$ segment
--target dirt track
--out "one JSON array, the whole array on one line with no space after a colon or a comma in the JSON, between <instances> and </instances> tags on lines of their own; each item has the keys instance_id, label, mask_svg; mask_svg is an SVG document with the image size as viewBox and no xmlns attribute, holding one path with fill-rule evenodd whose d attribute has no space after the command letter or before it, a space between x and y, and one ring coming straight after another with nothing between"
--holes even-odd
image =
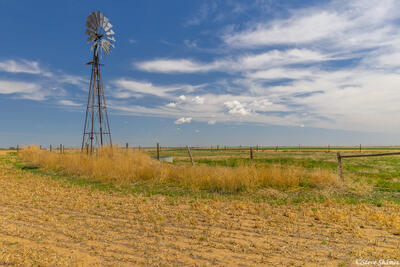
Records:
<instances>
[{"instance_id":1,"label":"dirt track","mask_svg":"<svg viewBox=\"0 0 400 267\"><path fill-rule=\"evenodd\" d=\"M3 161L0 165L0 265L78 266L130 266L134 265L185 266L191 265L202 266L214 265L233 266L354 266L356 259L400 259L400 207L389 205L378 207L370 205L343 205L332 202L321 204L303 204L299 206L272 206L268 204L240 201L195 200L189 197L182 197L177 200L166 196L154 196L150 197L93 191L89 188L71 185L67 183L16 169L10 164Z\"/></svg>"}]
</instances>

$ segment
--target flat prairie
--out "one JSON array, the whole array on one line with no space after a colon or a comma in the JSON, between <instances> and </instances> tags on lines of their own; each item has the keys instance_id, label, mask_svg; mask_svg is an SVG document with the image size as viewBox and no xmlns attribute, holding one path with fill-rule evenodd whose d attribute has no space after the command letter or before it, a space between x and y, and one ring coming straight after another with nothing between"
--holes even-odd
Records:
<instances>
[{"instance_id":1,"label":"flat prairie","mask_svg":"<svg viewBox=\"0 0 400 267\"><path fill-rule=\"evenodd\" d=\"M167 266L355 266L357 259L371 260L388 259L400 261L400 205L384 201L378 204L326 198L318 201L300 201L296 203L263 201L249 196L231 197L216 194L204 196L192 193L177 195L165 193L132 192L128 190L115 190L111 187L73 182L69 177L50 174L28 166L18 166L16 153L4 153L0 152L0 265L21 266L132 266L136 265ZM271 188L266 188L260 193L267 199L279 199L287 193Z\"/></svg>"}]
</instances>

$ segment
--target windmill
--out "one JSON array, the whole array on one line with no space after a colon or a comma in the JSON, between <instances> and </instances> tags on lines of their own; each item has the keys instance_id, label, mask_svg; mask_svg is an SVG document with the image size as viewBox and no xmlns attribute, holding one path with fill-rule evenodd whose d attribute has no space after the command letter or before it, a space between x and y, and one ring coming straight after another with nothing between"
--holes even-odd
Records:
<instances>
[{"instance_id":1,"label":"windmill","mask_svg":"<svg viewBox=\"0 0 400 267\"><path fill-rule=\"evenodd\" d=\"M103 55L109 55L114 46L115 38L113 37L114 33L108 19L100 11L94 11L87 18L85 33L89 36L87 40L91 45L91 50L93 50L93 60L85 64L92 66L90 83L87 106L82 143L82 151L85 147L88 153L92 154L95 148L97 148L107 144L112 145L111 135L102 82L101 68L100 59Z\"/></svg>"}]
</instances>

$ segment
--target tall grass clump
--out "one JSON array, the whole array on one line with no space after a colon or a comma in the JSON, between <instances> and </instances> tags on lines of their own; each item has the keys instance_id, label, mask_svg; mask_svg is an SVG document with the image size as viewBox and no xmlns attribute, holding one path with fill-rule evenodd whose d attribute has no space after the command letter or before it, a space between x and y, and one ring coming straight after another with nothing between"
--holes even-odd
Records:
<instances>
[{"instance_id":1,"label":"tall grass clump","mask_svg":"<svg viewBox=\"0 0 400 267\"><path fill-rule=\"evenodd\" d=\"M282 189L287 189L297 187L313 187L322 188L336 185L338 180L335 174L328 171L319 169L307 170L300 166L282 166L277 164L264 166L244 165L236 167L212 166L200 165L192 166L161 163L142 152L131 150L123 150L116 147L103 147L96 154L91 156L76 150L63 154L41 150L36 146L30 146L20 151L20 157L31 164L50 170L60 171L66 175L77 176L109 183L124 184L129 184L140 181L148 181L153 183L180 186L187 188L193 191L205 190L219 192L230 192L249 191L264 187L272 187Z\"/></svg>"}]
</instances>

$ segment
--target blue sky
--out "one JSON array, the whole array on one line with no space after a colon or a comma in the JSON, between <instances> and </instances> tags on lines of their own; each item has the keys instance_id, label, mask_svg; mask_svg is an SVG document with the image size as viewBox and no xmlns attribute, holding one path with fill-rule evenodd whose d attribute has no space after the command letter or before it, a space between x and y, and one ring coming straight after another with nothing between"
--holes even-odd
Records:
<instances>
[{"instance_id":1,"label":"blue sky","mask_svg":"<svg viewBox=\"0 0 400 267\"><path fill-rule=\"evenodd\" d=\"M110 56L104 58L103 78L114 142L147 145L152 145L158 141L165 145L256 145L356 145L360 143L368 145L399 145L400 124L398 120L400 113L400 53L399 2L387 0L321 1L274 1L270 0L238 1L118 1L26 1L0 0L0 18L2 37L0 49L0 147L33 143L45 145L62 143L80 146L90 70L85 64L90 60L91 52L84 33L86 17L94 10L99 10L109 18L116 33L116 47Z\"/></svg>"}]
</instances>

